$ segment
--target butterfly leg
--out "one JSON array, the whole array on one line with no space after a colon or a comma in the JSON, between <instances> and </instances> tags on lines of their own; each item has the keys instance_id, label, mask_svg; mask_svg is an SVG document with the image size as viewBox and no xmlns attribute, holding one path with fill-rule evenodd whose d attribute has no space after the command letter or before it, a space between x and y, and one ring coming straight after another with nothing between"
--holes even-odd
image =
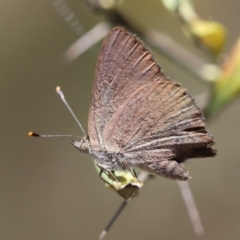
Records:
<instances>
[{"instance_id":1,"label":"butterfly leg","mask_svg":"<svg viewBox=\"0 0 240 240\"><path fill-rule=\"evenodd\" d=\"M125 169L129 171L136 180L140 182L140 180L139 180L135 171L135 170L130 167L129 164L126 163L128 162L122 161L122 166L124 170L125 170Z\"/></svg>"},{"instance_id":2,"label":"butterfly leg","mask_svg":"<svg viewBox=\"0 0 240 240\"><path fill-rule=\"evenodd\" d=\"M114 171L110 171L103 167L102 165L98 164L97 165L100 169L99 176L102 180L114 189L117 190L116 187L102 177L103 172L104 173L107 175L108 175L113 178L118 185L118 189L119 187L119 182L113 172Z\"/></svg>"}]
</instances>

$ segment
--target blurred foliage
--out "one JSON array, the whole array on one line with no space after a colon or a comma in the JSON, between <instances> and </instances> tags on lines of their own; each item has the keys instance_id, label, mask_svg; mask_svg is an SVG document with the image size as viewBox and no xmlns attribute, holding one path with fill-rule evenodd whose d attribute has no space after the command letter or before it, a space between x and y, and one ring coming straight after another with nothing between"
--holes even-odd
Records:
<instances>
[{"instance_id":1,"label":"blurred foliage","mask_svg":"<svg viewBox=\"0 0 240 240\"><path fill-rule=\"evenodd\" d=\"M190 38L197 44L200 44L203 48L208 50L212 55L217 56L222 52L225 43L226 35L226 30L223 25L219 23L214 21L210 21L202 20L201 18L195 11L193 3L191 0L162 0L162 2L167 9L172 12L176 14L182 21L184 29L185 34Z\"/></svg>"},{"instance_id":2,"label":"blurred foliage","mask_svg":"<svg viewBox=\"0 0 240 240\"><path fill-rule=\"evenodd\" d=\"M195 11L193 3L191 0L169 0L171 1L162 0L163 3L168 10L172 12L177 13L179 17L183 20L184 25L185 33L194 40L194 42L198 44L205 49L207 49L215 57L221 54L226 40L226 31L225 27L221 24L215 21L210 21L202 20L201 18ZM209 86L210 96L211 96L205 110L206 117L211 117L220 111L229 103L239 95L240 85L240 44L238 40L231 53L227 58L227 61L223 64L222 68L222 72L219 78L215 79L213 87Z\"/></svg>"},{"instance_id":3,"label":"blurred foliage","mask_svg":"<svg viewBox=\"0 0 240 240\"><path fill-rule=\"evenodd\" d=\"M192 20L190 24L189 22L188 29L190 34L196 43L202 45L203 47L208 49L213 56L218 56L222 51L225 44L226 35L226 31L225 29L220 23L212 21L206 21L199 19L197 19L193 21Z\"/></svg>"},{"instance_id":4,"label":"blurred foliage","mask_svg":"<svg viewBox=\"0 0 240 240\"><path fill-rule=\"evenodd\" d=\"M239 96L240 90L240 38L239 38L233 48L231 52L228 56L224 64L223 64L221 77L215 82L213 87L212 90L212 95L208 106L205 111L207 117L213 117L218 113L228 104L232 102L235 98Z\"/></svg>"}]
</instances>

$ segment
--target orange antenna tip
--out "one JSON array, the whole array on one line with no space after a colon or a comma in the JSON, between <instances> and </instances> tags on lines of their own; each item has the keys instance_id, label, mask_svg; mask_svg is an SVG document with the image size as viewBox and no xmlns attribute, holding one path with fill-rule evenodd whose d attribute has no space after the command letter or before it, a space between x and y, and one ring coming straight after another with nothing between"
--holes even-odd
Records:
<instances>
[{"instance_id":1,"label":"orange antenna tip","mask_svg":"<svg viewBox=\"0 0 240 240\"><path fill-rule=\"evenodd\" d=\"M29 131L28 136L39 137L40 137L40 135L36 133L32 132L30 132Z\"/></svg>"}]
</instances>

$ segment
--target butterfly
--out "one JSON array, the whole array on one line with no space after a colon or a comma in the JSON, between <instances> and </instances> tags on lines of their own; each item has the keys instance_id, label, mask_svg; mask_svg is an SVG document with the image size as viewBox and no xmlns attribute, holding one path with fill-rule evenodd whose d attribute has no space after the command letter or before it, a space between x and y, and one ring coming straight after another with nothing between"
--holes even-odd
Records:
<instances>
[{"instance_id":1,"label":"butterfly","mask_svg":"<svg viewBox=\"0 0 240 240\"><path fill-rule=\"evenodd\" d=\"M88 135L83 137L80 141L73 141L73 145L82 152L90 155L95 158L99 167L103 170L108 172L137 167L150 173L177 180L186 180L191 177L183 165L186 159L208 157L214 157L217 151L212 148L215 142L213 137L207 132L205 120L202 113L189 93L178 83L167 78L149 50L142 41L132 34L127 32L121 27L115 27L110 31L103 44L98 57L88 119Z\"/></svg>"}]
</instances>

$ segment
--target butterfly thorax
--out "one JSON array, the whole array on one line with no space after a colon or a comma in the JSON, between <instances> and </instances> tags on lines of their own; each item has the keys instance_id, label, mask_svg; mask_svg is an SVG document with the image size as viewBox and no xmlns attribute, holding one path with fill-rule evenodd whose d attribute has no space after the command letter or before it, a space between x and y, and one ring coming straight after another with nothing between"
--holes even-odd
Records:
<instances>
[{"instance_id":1,"label":"butterfly thorax","mask_svg":"<svg viewBox=\"0 0 240 240\"><path fill-rule=\"evenodd\" d=\"M119 153L111 153L105 150L99 149L95 149L92 147L88 136L84 136L80 141L72 141L73 146L79 150L81 152L85 154L90 155L97 161L98 165L103 167L104 169L112 171L113 170L123 169L121 168L123 167L122 163L124 159L123 154Z\"/></svg>"}]
</instances>

